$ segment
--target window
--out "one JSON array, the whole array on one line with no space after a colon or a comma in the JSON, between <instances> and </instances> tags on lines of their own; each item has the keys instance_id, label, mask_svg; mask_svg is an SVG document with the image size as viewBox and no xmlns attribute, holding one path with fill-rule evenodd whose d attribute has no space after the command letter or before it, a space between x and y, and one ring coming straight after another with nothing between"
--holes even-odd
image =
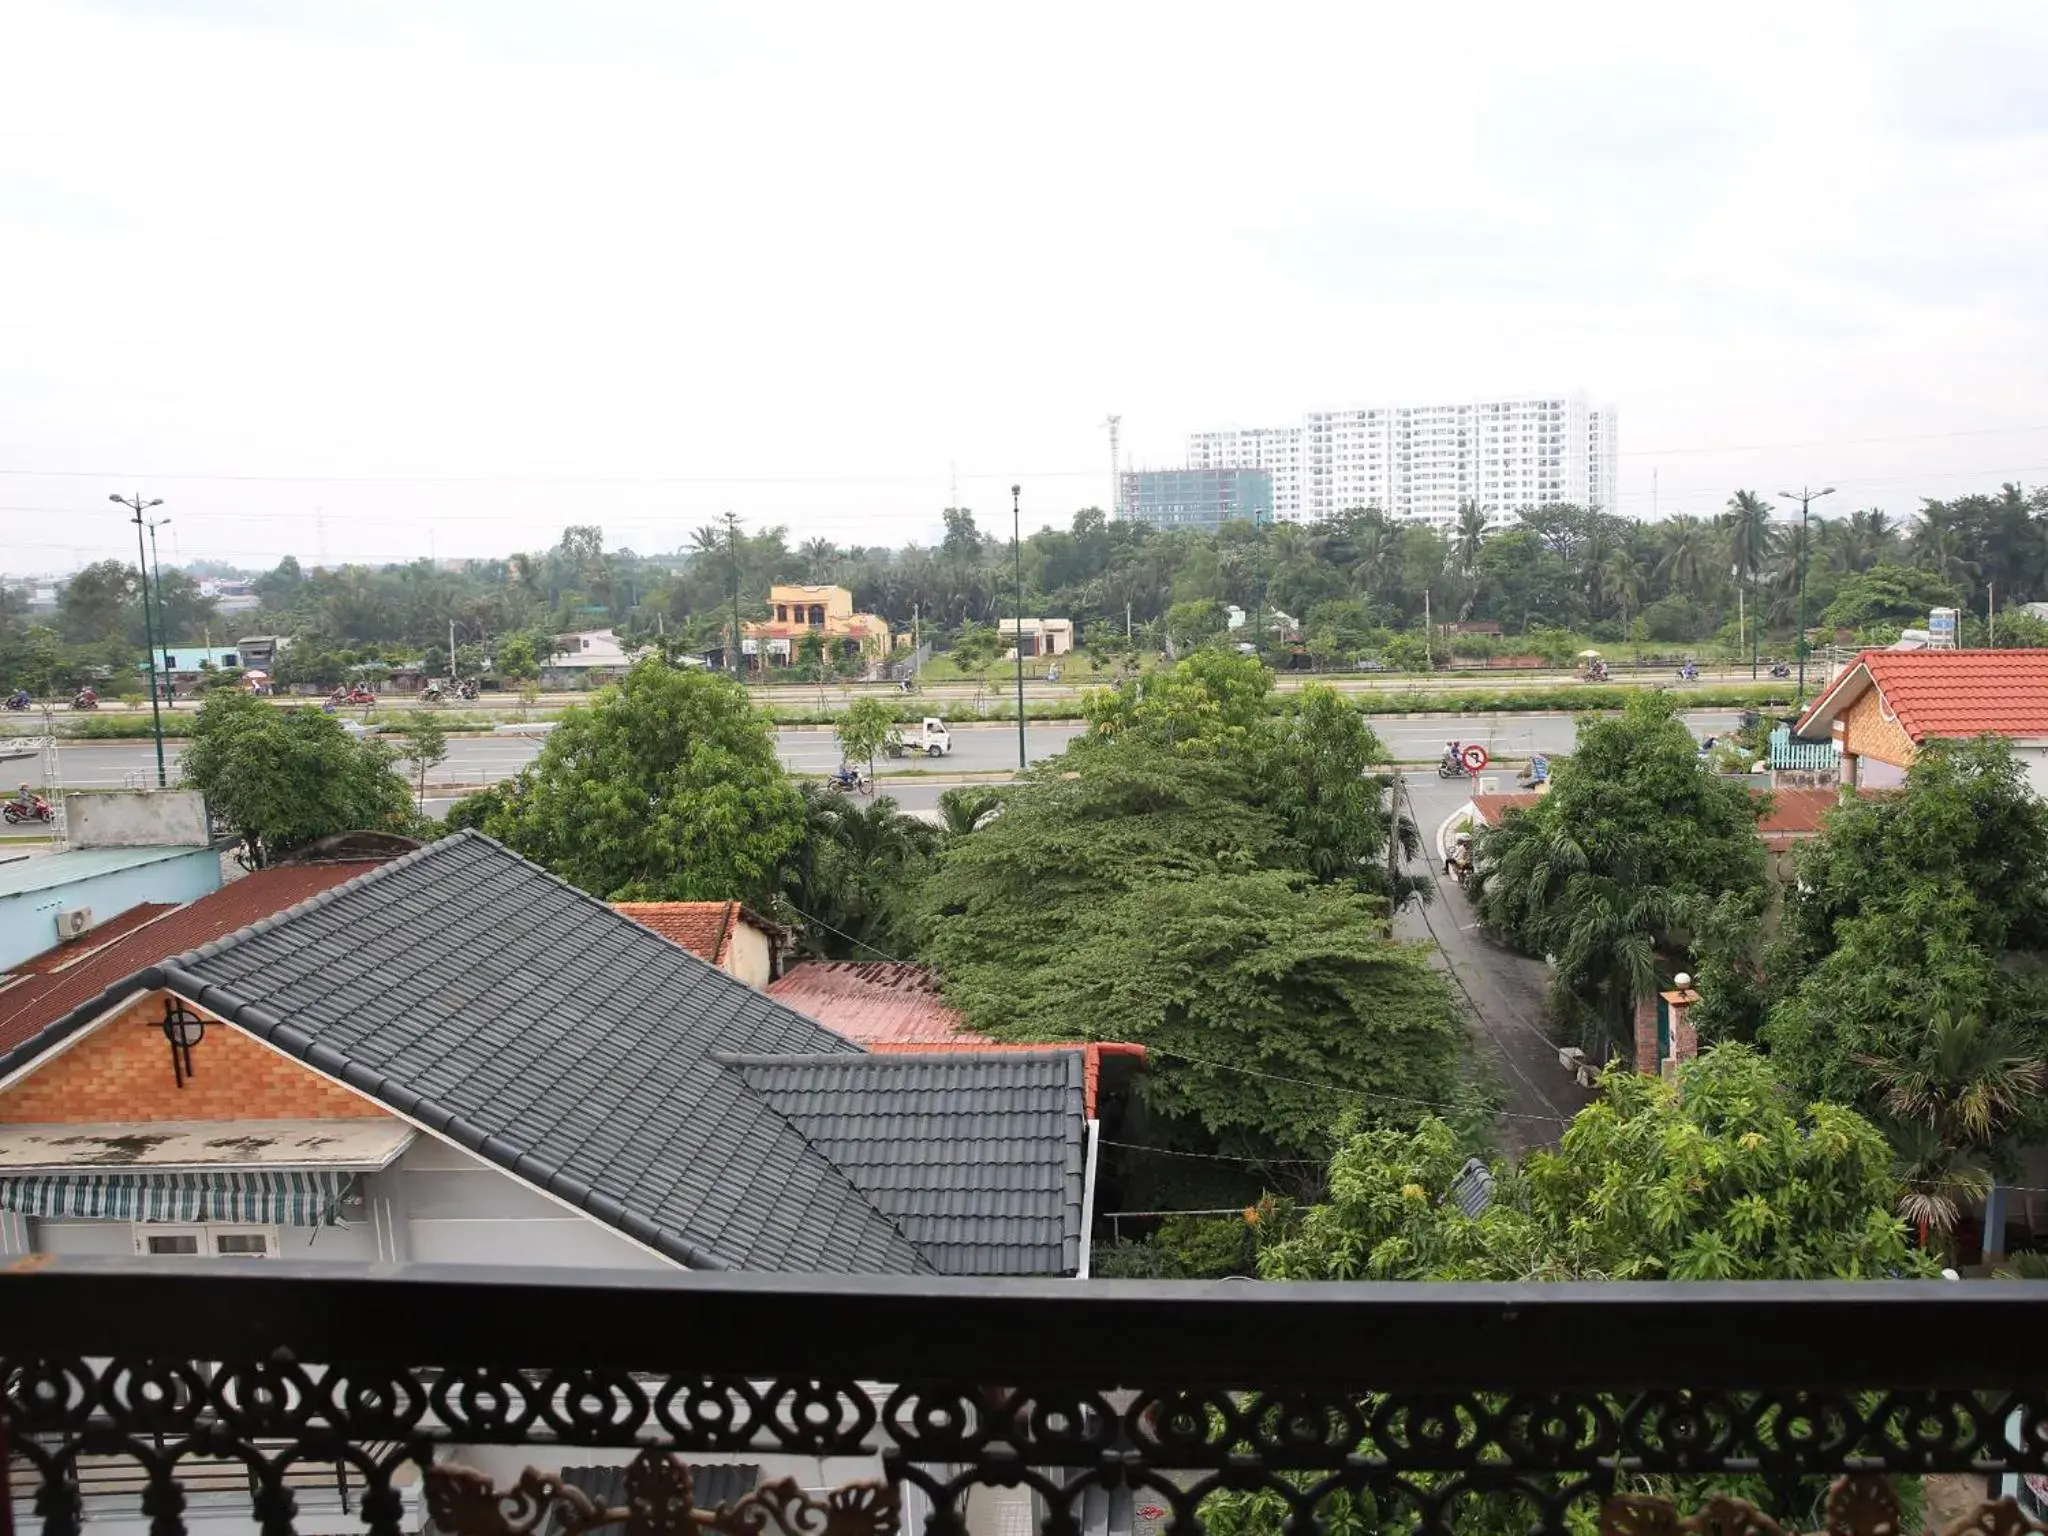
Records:
<instances>
[{"instance_id":1,"label":"window","mask_svg":"<svg viewBox=\"0 0 2048 1536\"><path fill-rule=\"evenodd\" d=\"M142 1256L205 1256L231 1258L266 1258L279 1256L279 1232L275 1226L248 1224L185 1224L139 1223L134 1226L135 1251Z\"/></svg>"}]
</instances>

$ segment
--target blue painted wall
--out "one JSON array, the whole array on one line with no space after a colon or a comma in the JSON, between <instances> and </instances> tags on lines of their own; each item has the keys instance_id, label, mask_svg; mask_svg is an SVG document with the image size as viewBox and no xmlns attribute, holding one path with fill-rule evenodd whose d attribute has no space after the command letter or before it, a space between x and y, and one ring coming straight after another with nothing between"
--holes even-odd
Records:
<instances>
[{"instance_id":1,"label":"blue painted wall","mask_svg":"<svg viewBox=\"0 0 2048 1536\"><path fill-rule=\"evenodd\" d=\"M99 924L144 902L185 904L221 887L220 855L210 848L164 850L166 857L131 867L87 875L64 884L0 896L0 971L51 948L59 941L54 920L58 910L82 906L91 908Z\"/></svg>"}]
</instances>

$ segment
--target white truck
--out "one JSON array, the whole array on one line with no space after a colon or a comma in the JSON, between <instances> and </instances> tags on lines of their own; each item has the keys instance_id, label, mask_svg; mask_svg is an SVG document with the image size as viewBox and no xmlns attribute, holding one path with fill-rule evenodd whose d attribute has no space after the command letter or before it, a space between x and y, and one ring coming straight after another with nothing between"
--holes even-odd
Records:
<instances>
[{"instance_id":1,"label":"white truck","mask_svg":"<svg viewBox=\"0 0 2048 1536\"><path fill-rule=\"evenodd\" d=\"M949 755L952 749L950 734L944 722L937 717L925 717L916 732L893 731L884 746L885 755L891 758L899 758L909 755L920 754L933 758Z\"/></svg>"}]
</instances>

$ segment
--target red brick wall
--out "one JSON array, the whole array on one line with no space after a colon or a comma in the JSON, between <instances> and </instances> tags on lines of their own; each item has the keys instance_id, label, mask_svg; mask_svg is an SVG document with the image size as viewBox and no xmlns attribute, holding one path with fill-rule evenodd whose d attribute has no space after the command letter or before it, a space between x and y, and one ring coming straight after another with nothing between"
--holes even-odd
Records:
<instances>
[{"instance_id":1,"label":"red brick wall","mask_svg":"<svg viewBox=\"0 0 2048 1536\"><path fill-rule=\"evenodd\" d=\"M385 1116L389 1111L355 1092L330 1082L226 1024L209 1019L203 1040L191 1050L193 1073L181 1090L175 1082L169 1045L161 1031L165 994L152 993L0 1095L0 1124L98 1124L122 1122L356 1118Z\"/></svg>"}]
</instances>

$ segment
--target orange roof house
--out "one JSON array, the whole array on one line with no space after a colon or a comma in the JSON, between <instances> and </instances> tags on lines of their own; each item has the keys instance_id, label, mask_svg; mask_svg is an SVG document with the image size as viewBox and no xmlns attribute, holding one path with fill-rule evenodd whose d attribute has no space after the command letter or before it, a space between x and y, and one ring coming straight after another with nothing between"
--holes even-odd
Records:
<instances>
[{"instance_id":1,"label":"orange roof house","mask_svg":"<svg viewBox=\"0 0 2048 1536\"><path fill-rule=\"evenodd\" d=\"M736 900L718 901L660 901L612 903L615 910L659 934L717 968L759 990L766 990L780 970L780 961L792 938L788 929L761 916Z\"/></svg>"},{"instance_id":2,"label":"orange roof house","mask_svg":"<svg viewBox=\"0 0 2048 1536\"><path fill-rule=\"evenodd\" d=\"M1841 751L1843 786L1889 787L1900 782L1929 739L1966 739L1987 734L2008 738L2038 791L2048 791L2048 650L2027 650L1865 650L1830 682L1799 721L1794 734L1812 740L1832 738Z\"/></svg>"}]
</instances>

